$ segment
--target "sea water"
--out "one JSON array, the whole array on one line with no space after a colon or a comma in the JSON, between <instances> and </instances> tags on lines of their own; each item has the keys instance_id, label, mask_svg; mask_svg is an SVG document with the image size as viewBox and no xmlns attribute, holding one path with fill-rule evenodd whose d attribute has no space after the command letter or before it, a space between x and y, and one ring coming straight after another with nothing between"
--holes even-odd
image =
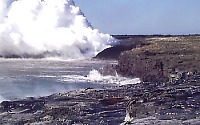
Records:
<instances>
[{"instance_id":1,"label":"sea water","mask_svg":"<svg viewBox=\"0 0 200 125\"><path fill-rule=\"evenodd\" d=\"M118 63L115 61L110 61L88 60L73 60L69 61L57 59L7 59L1 58L0 61L0 101L7 100L11 100L17 98L19 98L45 96L55 93L61 93L83 88L98 88L106 86L122 85L127 84L134 84L141 81L138 79L131 79L123 77L117 75L110 75L104 76L98 71L107 65L115 65Z\"/></svg>"}]
</instances>

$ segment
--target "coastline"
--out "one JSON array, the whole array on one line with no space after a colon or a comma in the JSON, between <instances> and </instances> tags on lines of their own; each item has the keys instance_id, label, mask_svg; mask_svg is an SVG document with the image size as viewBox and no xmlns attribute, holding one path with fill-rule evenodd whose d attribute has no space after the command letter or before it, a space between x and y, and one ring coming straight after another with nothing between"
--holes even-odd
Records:
<instances>
[{"instance_id":1,"label":"coastline","mask_svg":"<svg viewBox=\"0 0 200 125\"><path fill-rule=\"evenodd\" d=\"M200 74L197 72L187 77L167 81L158 80L152 81L152 79L133 85L114 86L96 89L88 88L72 91L65 93L59 93L48 96L36 98L32 97L10 101L5 101L0 104L0 124L90 124L102 124L100 125L128 123L131 124L144 123L148 124L153 123L155 124L164 123L168 121L172 124L200 124L200 107L199 109L200 101ZM140 38L129 39L124 38L124 42L128 40L131 44L124 44L121 46L128 46L128 51L123 49L115 58L120 60L124 53L131 53L124 59L129 59L135 53L133 48L142 49L158 42L173 42L164 38L166 37L171 39L171 36L161 36L154 38L147 38L153 41L141 41L148 39L145 37L138 36ZM125 117L128 113L132 120L124 122ZM121 71L121 74L131 78L135 75L125 74ZM129 63L129 61L122 60L122 65L125 63ZM142 72L142 74L152 73L148 71L149 72ZM106 51L105 59L108 59ZM146 118L150 120L138 120ZM133 45L130 41L134 41ZM159 57L159 53L155 55ZM121 68L119 64L117 68ZM169 53L165 54L169 56ZM141 58L137 58L141 61ZM109 51L108 53L112 55ZM160 40L162 41L155 41Z\"/></svg>"},{"instance_id":2,"label":"coastline","mask_svg":"<svg viewBox=\"0 0 200 125\"><path fill-rule=\"evenodd\" d=\"M200 77L196 78L196 82L191 82L192 79L188 80L183 83L179 81L172 83L166 83L144 82L133 85L115 86L96 89L88 88L69 92L65 93L59 93L44 97L33 98L32 97L10 101L5 101L1 103L0 110L0 114L1 124L47 124L99 124L103 125L110 124L120 124L124 122L125 116L129 113L133 119L133 121L125 121L131 123L137 123L138 119L153 117L150 121L156 122L160 121L165 122L163 121L167 120L172 122L187 123L193 124L194 119L199 125L200 121L199 115L200 111L199 106L200 102L200 98L199 94L200 90ZM131 101L130 105L126 105Z\"/></svg>"}]
</instances>

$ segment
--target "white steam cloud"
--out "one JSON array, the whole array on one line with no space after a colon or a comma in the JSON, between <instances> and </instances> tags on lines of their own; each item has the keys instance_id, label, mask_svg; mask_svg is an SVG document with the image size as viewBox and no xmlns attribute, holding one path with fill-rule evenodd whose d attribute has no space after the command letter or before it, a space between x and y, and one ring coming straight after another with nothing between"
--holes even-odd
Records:
<instances>
[{"instance_id":1,"label":"white steam cloud","mask_svg":"<svg viewBox=\"0 0 200 125\"><path fill-rule=\"evenodd\" d=\"M115 43L115 41L110 35L101 33L97 29L93 29L92 27L78 7L77 8L72 0L0 0L0 56L4 57L15 56L23 57L26 55L30 55L35 56L39 55L50 56L58 56L70 59L85 58L93 57L99 52L106 48Z\"/></svg>"}]
</instances>

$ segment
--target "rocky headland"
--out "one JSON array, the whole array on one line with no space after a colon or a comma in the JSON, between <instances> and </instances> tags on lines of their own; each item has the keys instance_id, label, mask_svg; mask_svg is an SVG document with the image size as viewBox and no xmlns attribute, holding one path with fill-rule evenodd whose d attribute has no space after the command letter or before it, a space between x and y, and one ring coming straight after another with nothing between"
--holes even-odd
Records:
<instances>
[{"instance_id":1,"label":"rocky headland","mask_svg":"<svg viewBox=\"0 0 200 125\"><path fill-rule=\"evenodd\" d=\"M199 72L200 66L199 61L200 63L200 35L177 35L173 36L169 35L164 36L162 35L149 35L151 36L131 35L122 36L113 36L119 39L119 45L105 50L98 54L95 58L104 59L114 59L118 60L118 64L116 67L117 72L122 75L129 77L139 77L142 81L147 82L165 82L169 81L188 77L195 73ZM119 49L120 51L115 52Z\"/></svg>"},{"instance_id":2,"label":"rocky headland","mask_svg":"<svg viewBox=\"0 0 200 125\"><path fill-rule=\"evenodd\" d=\"M114 47L109 48L98 54L96 58L105 59L117 59L119 64L111 69L113 72L113 68L121 75L129 77L139 77L143 82L133 85L128 85L102 88L98 89L89 88L65 93L59 93L44 97L20 99L11 101L5 101L0 104L0 124L19 124L17 125L30 124L34 125L43 124L47 124L51 125L56 124L70 125L72 124L81 125L85 124L92 125L96 124L103 125L113 125L122 124L126 125L131 124L144 124L167 125L177 125L181 124L186 125L196 125L200 124L200 62L200 35L174 36L163 36L159 35L147 36L131 36L127 35L123 36L113 36L119 40L120 44Z\"/></svg>"}]
</instances>

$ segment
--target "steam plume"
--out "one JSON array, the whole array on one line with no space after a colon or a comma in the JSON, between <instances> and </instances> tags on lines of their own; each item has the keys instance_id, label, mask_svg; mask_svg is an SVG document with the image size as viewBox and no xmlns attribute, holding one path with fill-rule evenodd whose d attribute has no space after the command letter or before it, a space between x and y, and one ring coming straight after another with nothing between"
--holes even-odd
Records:
<instances>
[{"instance_id":1,"label":"steam plume","mask_svg":"<svg viewBox=\"0 0 200 125\"><path fill-rule=\"evenodd\" d=\"M73 0L0 0L0 56L5 57L17 56L22 57L32 56L33 57L54 56L58 56L63 57L68 59L87 58L93 57L99 52L106 48L115 43L113 38L110 35L101 33L97 29L93 29L92 27L78 7L76 7Z\"/></svg>"}]
</instances>

